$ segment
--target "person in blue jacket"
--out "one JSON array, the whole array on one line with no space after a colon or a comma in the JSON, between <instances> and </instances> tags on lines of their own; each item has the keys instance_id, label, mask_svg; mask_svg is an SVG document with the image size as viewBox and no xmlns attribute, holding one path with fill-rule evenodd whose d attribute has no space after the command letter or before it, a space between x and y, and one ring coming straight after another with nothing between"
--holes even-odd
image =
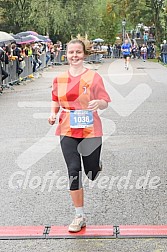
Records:
<instances>
[{"instance_id":1,"label":"person in blue jacket","mask_svg":"<svg viewBox=\"0 0 167 252\"><path fill-rule=\"evenodd\" d=\"M129 70L127 69L129 69L129 65L131 52L131 45L128 40L127 38L123 44L122 43L121 49L123 56L125 60L125 69Z\"/></svg>"}]
</instances>

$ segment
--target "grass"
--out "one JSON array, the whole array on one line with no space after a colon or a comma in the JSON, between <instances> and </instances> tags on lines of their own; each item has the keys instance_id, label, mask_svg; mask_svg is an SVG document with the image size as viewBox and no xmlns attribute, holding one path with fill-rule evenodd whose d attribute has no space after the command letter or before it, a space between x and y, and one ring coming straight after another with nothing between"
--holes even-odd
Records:
<instances>
[{"instance_id":1,"label":"grass","mask_svg":"<svg viewBox=\"0 0 167 252\"><path fill-rule=\"evenodd\" d=\"M165 67L167 67L167 64L165 64L162 62L157 60L159 59L155 58L153 59L148 59L148 61L158 63L164 66Z\"/></svg>"},{"instance_id":2,"label":"grass","mask_svg":"<svg viewBox=\"0 0 167 252\"><path fill-rule=\"evenodd\" d=\"M161 62L157 62L159 61L155 58L153 59L146 59L151 62L159 63Z\"/></svg>"}]
</instances>

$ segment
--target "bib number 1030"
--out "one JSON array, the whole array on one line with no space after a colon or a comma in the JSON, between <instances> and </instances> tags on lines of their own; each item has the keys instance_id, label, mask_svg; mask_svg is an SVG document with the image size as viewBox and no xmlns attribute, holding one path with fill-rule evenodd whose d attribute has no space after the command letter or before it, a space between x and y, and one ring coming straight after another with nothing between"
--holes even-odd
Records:
<instances>
[{"instance_id":1,"label":"bib number 1030","mask_svg":"<svg viewBox=\"0 0 167 252\"><path fill-rule=\"evenodd\" d=\"M70 127L73 128L85 128L93 126L93 115L92 111L86 110L73 110L71 111L70 112Z\"/></svg>"}]
</instances>

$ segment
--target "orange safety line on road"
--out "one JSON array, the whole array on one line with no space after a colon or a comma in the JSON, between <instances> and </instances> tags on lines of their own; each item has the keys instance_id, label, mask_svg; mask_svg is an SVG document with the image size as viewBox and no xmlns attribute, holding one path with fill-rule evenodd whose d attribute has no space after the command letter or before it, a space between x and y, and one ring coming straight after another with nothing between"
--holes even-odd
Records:
<instances>
[{"instance_id":1,"label":"orange safety line on road","mask_svg":"<svg viewBox=\"0 0 167 252\"><path fill-rule=\"evenodd\" d=\"M83 238L121 238L157 238L161 237L163 238L167 238L167 225L121 225L117 226L109 225L96 225L92 226L87 226L81 229L81 231L76 233L72 233L68 232L68 226L0 226L0 240L11 239L11 240L22 239L54 239Z\"/></svg>"},{"instance_id":2,"label":"orange safety line on road","mask_svg":"<svg viewBox=\"0 0 167 252\"><path fill-rule=\"evenodd\" d=\"M102 226L86 226L86 227L81 229L81 231L76 233L72 233L68 231L68 227L67 226L61 227L63 226L52 226L49 233L48 238L61 237L66 237L70 238L75 237L85 237L90 238L96 237L94 238L101 237L105 237L110 238L115 237L116 239L116 235L114 233L114 227L109 225L107 225Z\"/></svg>"},{"instance_id":3,"label":"orange safety line on road","mask_svg":"<svg viewBox=\"0 0 167 252\"><path fill-rule=\"evenodd\" d=\"M34 238L32 237L39 238L44 238L45 226L0 226L0 239L6 238L10 238L12 239L13 237L18 238L16 237L25 238Z\"/></svg>"},{"instance_id":4,"label":"orange safety line on road","mask_svg":"<svg viewBox=\"0 0 167 252\"><path fill-rule=\"evenodd\" d=\"M118 238L121 237L155 237L167 237L167 225L120 225L119 227L119 231Z\"/></svg>"}]
</instances>

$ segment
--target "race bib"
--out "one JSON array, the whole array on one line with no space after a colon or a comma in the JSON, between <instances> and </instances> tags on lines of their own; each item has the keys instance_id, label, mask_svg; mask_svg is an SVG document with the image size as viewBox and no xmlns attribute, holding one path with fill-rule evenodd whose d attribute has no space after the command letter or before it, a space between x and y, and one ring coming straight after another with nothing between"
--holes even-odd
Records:
<instances>
[{"instance_id":1,"label":"race bib","mask_svg":"<svg viewBox=\"0 0 167 252\"><path fill-rule=\"evenodd\" d=\"M73 128L85 128L93 126L93 112L88 110L71 110L70 113L70 127Z\"/></svg>"}]
</instances>

